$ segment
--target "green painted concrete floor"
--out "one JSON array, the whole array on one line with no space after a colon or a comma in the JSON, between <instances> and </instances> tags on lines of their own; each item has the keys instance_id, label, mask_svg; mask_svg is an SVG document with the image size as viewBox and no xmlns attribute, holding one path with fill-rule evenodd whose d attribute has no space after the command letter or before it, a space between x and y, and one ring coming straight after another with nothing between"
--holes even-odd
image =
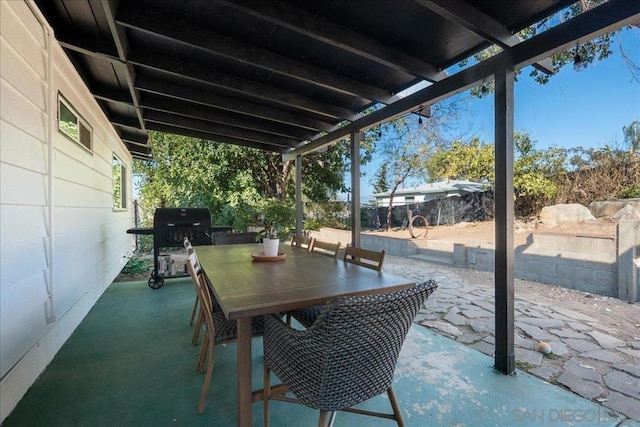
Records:
<instances>
[{"instance_id":1,"label":"green painted concrete floor","mask_svg":"<svg viewBox=\"0 0 640 427\"><path fill-rule=\"evenodd\" d=\"M192 329L188 323L194 297L193 287L188 279L172 279L159 290L150 290L145 282L120 282L111 285L62 348L46 370L3 423L3 427L22 426L195 426L199 425L232 426L236 425L235 343L217 347L214 375L204 414L197 415L196 408L204 374L195 373L195 364L199 348L190 344ZM637 424L599 405L523 372L513 376L505 376L494 371L491 357L414 324L404 345L396 371L394 386L407 426L527 426L532 425L629 426ZM317 424L317 411L300 405L271 402L271 426L312 426ZM393 421L340 412L337 417L335 426L395 426ZM262 385L262 341L254 338L254 389ZM380 395L362 405L384 411L391 410L387 398ZM262 426L262 403L256 403L253 409L253 426Z\"/></svg>"}]
</instances>

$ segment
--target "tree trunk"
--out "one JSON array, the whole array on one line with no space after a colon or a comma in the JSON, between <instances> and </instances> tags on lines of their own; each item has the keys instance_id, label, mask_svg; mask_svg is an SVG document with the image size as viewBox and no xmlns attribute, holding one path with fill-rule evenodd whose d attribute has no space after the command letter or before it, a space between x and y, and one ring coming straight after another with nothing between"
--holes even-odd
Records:
<instances>
[{"instance_id":1,"label":"tree trunk","mask_svg":"<svg viewBox=\"0 0 640 427\"><path fill-rule=\"evenodd\" d=\"M390 231L391 225L392 210L393 204L393 199L395 195L397 189L396 185L390 195L389 205L387 209L387 216L386 231Z\"/></svg>"}]
</instances>

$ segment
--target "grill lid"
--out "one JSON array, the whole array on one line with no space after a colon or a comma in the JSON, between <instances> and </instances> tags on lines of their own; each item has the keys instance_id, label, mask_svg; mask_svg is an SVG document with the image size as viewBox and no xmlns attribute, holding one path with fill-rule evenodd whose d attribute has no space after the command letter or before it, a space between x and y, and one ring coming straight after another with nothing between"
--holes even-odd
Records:
<instances>
[{"instance_id":1,"label":"grill lid","mask_svg":"<svg viewBox=\"0 0 640 427\"><path fill-rule=\"evenodd\" d=\"M157 208L154 215L154 230L171 227L189 227L195 229L211 230L211 216L208 208Z\"/></svg>"}]
</instances>

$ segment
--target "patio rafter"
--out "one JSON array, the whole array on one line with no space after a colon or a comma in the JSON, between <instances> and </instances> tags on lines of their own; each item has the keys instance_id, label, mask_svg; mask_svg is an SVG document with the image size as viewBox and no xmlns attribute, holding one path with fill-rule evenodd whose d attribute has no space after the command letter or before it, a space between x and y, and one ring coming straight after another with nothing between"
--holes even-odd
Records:
<instances>
[{"instance_id":1,"label":"patio rafter","mask_svg":"<svg viewBox=\"0 0 640 427\"><path fill-rule=\"evenodd\" d=\"M141 106L150 113L154 111L177 114L190 119L203 120L213 123L224 124L242 129L252 130L258 132L289 138L295 141L297 146L298 141L310 138L314 135L314 132L280 123L276 123L211 107L207 107L191 103L184 101L174 100L151 94L147 94L141 98ZM152 120L151 115L148 119Z\"/></svg>"},{"instance_id":2,"label":"patio rafter","mask_svg":"<svg viewBox=\"0 0 640 427\"><path fill-rule=\"evenodd\" d=\"M133 101L129 93L122 91L115 90L98 85L94 85L94 86L90 88L92 94L97 100L102 101L114 103L122 104L134 107Z\"/></svg>"},{"instance_id":3,"label":"patio rafter","mask_svg":"<svg viewBox=\"0 0 640 427\"><path fill-rule=\"evenodd\" d=\"M610 1L525 41L503 52L455 74L438 83L421 90L382 109L373 112L351 123L317 139L291 152L284 155L284 159L291 159L298 155L322 148L348 135L355 130L365 130L376 125L416 110L423 106L427 106L461 92L492 78L498 70L510 68L518 69L566 49L627 25L632 25L640 20L640 2L630 2L623 0L610 0Z\"/></svg>"},{"instance_id":4,"label":"patio rafter","mask_svg":"<svg viewBox=\"0 0 640 427\"><path fill-rule=\"evenodd\" d=\"M311 38L315 39L384 65L392 69L431 81L439 81L446 77L446 73L434 66L405 53L395 49L327 20L303 10L278 1L226 0L215 0L216 2L270 22Z\"/></svg>"},{"instance_id":5,"label":"patio rafter","mask_svg":"<svg viewBox=\"0 0 640 427\"><path fill-rule=\"evenodd\" d=\"M125 127L135 129L139 126L137 120L130 117L115 113L111 113L107 115L109 120L113 125L120 127Z\"/></svg>"},{"instance_id":6,"label":"patio rafter","mask_svg":"<svg viewBox=\"0 0 640 427\"><path fill-rule=\"evenodd\" d=\"M125 141L123 142L127 148L131 152L133 157L140 159L147 160L150 158L150 153L147 146L143 146Z\"/></svg>"},{"instance_id":7,"label":"patio rafter","mask_svg":"<svg viewBox=\"0 0 640 427\"><path fill-rule=\"evenodd\" d=\"M280 146L269 144L262 142L257 142L244 139L228 137L229 136L204 131L185 128L179 128L173 125L154 122L147 122L147 128L151 130L178 135L182 135L197 138L224 143L248 147L273 152L282 153L284 148Z\"/></svg>"},{"instance_id":8,"label":"patio rafter","mask_svg":"<svg viewBox=\"0 0 640 427\"><path fill-rule=\"evenodd\" d=\"M65 31L61 31L56 34L56 36L61 46L67 49L102 60L112 62L112 63L123 64L119 57L117 52L114 47L111 39L96 38L87 36L79 37L76 35Z\"/></svg>"},{"instance_id":9,"label":"patio rafter","mask_svg":"<svg viewBox=\"0 0 640 427\"><path fill-rule=\"evenodd\" d=\"M118 23L125 27L151 33L201 51L242 63L249 66L291 77L305 83L353 96L364 98L374 102L388 103L393 95L387 90L330 72L315 66L311 66L290 58L216 33L209 28L200 27L196 25L176 19L168 25L161 14L149 9L142 10L129 3L123 5ZM189 27L189 32L183 29Z\"/></svg>"},{"instance_id":10,"label":"patio rafter","mask_svg":"<svg viewBox=\"0 0 640 427\"><path fill-rule=\"evenodd\" d=\"M137 145L148 146L148 135L135 132L120 127L117 131L123 141L126 141Z\"/></svg>"},{"instance_id":11,"label":"patio rafter","mask_svg":"<svg viewBox=\"0 0 640 427\"><path fill-rule=\"evenodd\" d=\"M203 120L189 118L175 114L168 113L157 111L145 111L145 120L149 123L155 123L169 125L177 124L182 128L197 131L205 132L211 134L216 135L259 143L263 143L267 142L272 145L285 148L291 148L295 147L299 144L298 140L291 138L279 137L275 135L269 135L263 132L249 130Z\"/></svg>"},{"instance_id":12,"label":"patio rafter","mask_svg":"<svg viewBox=\"0 0 640 427\"><path fill-rule=\"evenodd\" d=\"M251 80L216 71L213 67L191 61L187 61L162 55L137 48L130 51L128 63L156 72L189 80L212 87L254 98L260 99L284 106L325 116L331 119L348 116L355 116L357 112L338 106L329 104Z\"/></svg>"},{"instance_id":13,"label":"patio rafter","mask_svg":"<svg viewBox=\"0 0 640 427\"><path fill-rule=\"evenodd\" d=\"M440 83L448 78L444 69L495 43L508 51L521 45L514 33L572 4L571 0L550 0L526 1L496 0L488 3L481 0L397 0L393 2L308 2L297 0L222 0L184 3L152 0L34 0L52 26L65 50L105 112L136 118L139 130L146 133L149 123L146 117L145 92L165 97L168 103L176 99L234 113L214 115L214 123L255 131L256 123L264 125L265 134L291 135L301 143L319 138L321 132L332 133L350 122L362 120L369 108L381 106L406 106L407 111L414 112L428 106L429 102L406 103L405 90L425 81ZM197 119L201 112L185 114L177 109L165 111L182 120L187 116ZM191 133L198 123L190 122L188 128L172 122L174 130ZM282 124L302 129L283 132ZM238 145L245 145L247 140L238 139Z\"/></svg>"},{"instance_id":14,"label":"patio rafter","mask_svg":"<svg viewBox=\"0 0 640 427\"><path fill-rule=\"evenodd\" d=\"M494 19L463 1L459 0L415 0L415 1L443 17L481 36L487 40L505 49L508 49L524 41L520 36L513 34L506 28ZM545 58L547 59L531 64L536 68L545 73L549 74L553 74L553 66L550 58Z\"/></svg>"},{"instance_id":15,"label":"patio rafter","mask_svg":"<svg viewBox=\"0 0 640 427\"><path fill-rule=\"evenodd\" d=\"M105 0L102 5L109 28L121 62L125 63L128 54L129 44L125 31L116 25L115 19L117 2ZM134 86L136 75L135 70L130 64L125 64L127 72L125 74L127 88L132 98L136 115L140 124L141 129L145 130L145 124L139 102L139 95Z\"/></svg>"},{"instance_id":16,"label":"patio rafter","mask_svg":"<svg viewBox=\"0 0 640 427\"><path fill-rule=\"evenodd\" d=\"M136 80L136 88L141 91L160 95L169 99L175 99L237 113L252 117L264 119L277 123L281 123L313 131L330 131L333 125L320 119L284 111L275 110L265 106L220 95L214 93L181 86L144 76L139 76Z\"/></svg>"}]
</instances>

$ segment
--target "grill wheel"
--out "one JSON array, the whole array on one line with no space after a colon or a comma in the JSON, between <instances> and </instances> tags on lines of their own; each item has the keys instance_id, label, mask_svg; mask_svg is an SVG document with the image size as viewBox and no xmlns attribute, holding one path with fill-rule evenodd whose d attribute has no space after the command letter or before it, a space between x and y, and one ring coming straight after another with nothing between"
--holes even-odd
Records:
<instances>
[{"instance_id":1,"label":"grill wheel","mask_svg":"<svg viewBox=\"0 0 640 427\"><path fill-rule=\"evenodd\" d=\"M158 275L154 276L153 275L149 278L148 282L148 286L153 289L157 289L161 288L164 284L164 279L162 276Z\"/></svg>"}]
</instances>

